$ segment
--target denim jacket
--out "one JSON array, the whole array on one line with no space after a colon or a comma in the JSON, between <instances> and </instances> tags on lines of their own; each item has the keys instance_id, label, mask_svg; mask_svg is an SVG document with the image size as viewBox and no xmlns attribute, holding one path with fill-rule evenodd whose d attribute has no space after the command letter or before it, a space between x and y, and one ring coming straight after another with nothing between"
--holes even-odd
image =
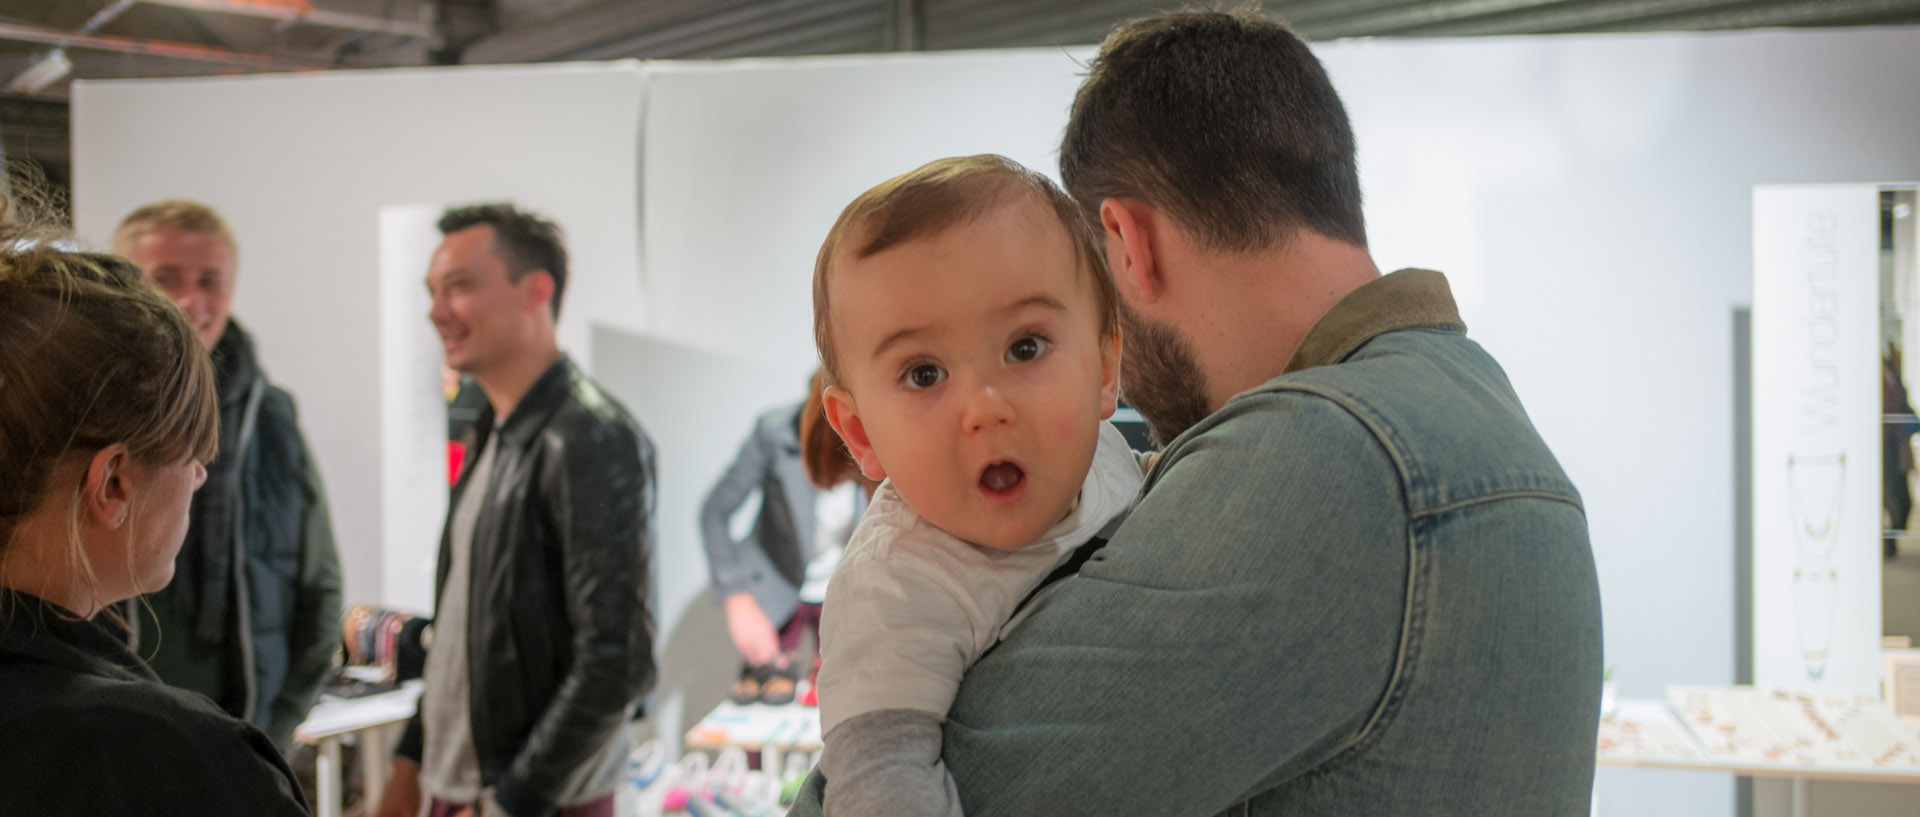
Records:
<instances>
[{"instance_id":1,"label":"denim jacket","mask_svg":"<svg viewBox=\"0 0 1920 817\"><path fill-rule=\"evenodd\" d=\"M1237 396L1166 446L1128 520L1077 576L1063 581L1029 620L968 672L946 723L943 754L967 815L1585 815L1591 791L1602 667L1599 593L1579 495L1533 427L1499 365L1465 334L1443 276L1409 269L1375 280L1341 300L1310 332L1281 376ZM793 814L816 814L817 775Z\"/></svg>"}]
</instances>

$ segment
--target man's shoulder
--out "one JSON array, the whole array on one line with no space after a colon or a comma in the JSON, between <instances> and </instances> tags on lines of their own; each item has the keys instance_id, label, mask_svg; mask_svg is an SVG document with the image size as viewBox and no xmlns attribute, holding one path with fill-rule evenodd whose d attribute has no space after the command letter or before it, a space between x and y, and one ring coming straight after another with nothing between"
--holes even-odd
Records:
<instances>
[{"instance_id":1,"label":"man's shoulder","mask_svg":"<svg viewBox=\"0 0 1920 817\"><path fill-rule=\"evenodd\" d=\"M259 427L262 433L283 435L297 438L301 434L298 424L298 411L296 402L290 392L263 379L264 386L259 413Z\"/></svg>"},{"instance_id":2,"label":"man's shoulder","mask_svg":"<svg viewBox=\"0 0 1920 817\"><path fill-rule=\"evenodd\" d=\"M630 436L638 439L643 447L650 447L650 441L638 422L621 402L584 373L576 372L569 382L566 392L555 408L547 423L548 430L564 437L603 440L609 437Z\"/></svg>"},{"instance_id":3,"label":"man's shoulder","mask_svg":"<svg viewBox=\"0 0 1920 817\"><path fill-rule=\"evenodd\" d=\"M1509 490L1559 495L1577 501L1578 494L1530 418L1501 367L1482 347L1459 333L1415 328L1382 333L1341 362L1283 375L1233 398L1211 420L1218 442L1243 446L1266 445L1282 453L1321 461L1371 448L1386 456L1373 460L1396 470L1415 507L1442 506Z\"/></svg>"},{"instance_id":4,"label":"man's shoulder","mask_svg":"<svg viewBox=\"0 0 1920 817\"><path fill-rule=\"evenodd\" d=\"M151 681L123 679L45 667L33 667L11 673L21 679L31 679L30 689L16 689L25 705L14 707L0 720L11 731L39 733L42 726L52 731L109 732L128 737L130 744L181 746L206 739L205 735L238 735L240 723L229 717L204 696Z\"/></svg>"},{"instance_id":5,"label":"man's shoulder","mask_svg":"<svg viewBox=\"0 0 1920 817\"><path fill-rule=\"evenodd\" d=\"M1353 456L1364 451L1382 451L1379 429L1362 420L1338 394L1315 389L1275 388L1269 386L1240 394L1167 445L1154 470L1154 480L1166 475L1175 463L1199 455L1207 459L1206 478L1232 482L1262 479L1262 473L1311 469L1331 458L1353 466L1363 459L1387 464L1388 460Z\"/></svg>"}]
</instances>

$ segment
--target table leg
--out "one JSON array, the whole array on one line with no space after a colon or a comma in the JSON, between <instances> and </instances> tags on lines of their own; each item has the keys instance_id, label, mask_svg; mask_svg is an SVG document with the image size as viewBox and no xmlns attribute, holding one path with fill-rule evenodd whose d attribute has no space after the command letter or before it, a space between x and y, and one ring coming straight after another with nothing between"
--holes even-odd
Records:
<instances>
[{"instance_id":1,"label":"table leg","mask_svg":"<svg viewBox=\"0 0 1920 817\"><path fill-rule=\"evenodd\" d=\"M1793 817L1809 817L1810 812L1809 803L1809 794L1807 782L1803 777L1793 777L1792 782L1792 811Z\"/></svg>"},{"instance_id":2,"label":"table leg","mask_svg":"<svg viewBox=\"0 0 1920 817\"><path fill-rule=\"evenodd\" d=\"M317 817L340 817L341 807L341 778L339 736L332 736L321 739L316 758L316 802Z\"/></svg>"},{"instance_id":3,"label":"table leg","mask_svg":"<svg viewBox=\"0 0 1920 817\"><path fill-rule=\"evenodd\" d=\"M362 769L363 797L362 802L368 804L368 813L380 802L391 767L393 737L399 725L384 725L358 732L360 765Z\"/></svg>"},{"instance_id":4,"label":"table leg","mask_svg":"<svg viewBox=\"0 0 1920 817\"><path fill-rule=\"evenodd\" d=\"M771 781L776 800L779 789L783 778L781 774L782 754L778 748L770 744L762 747L761 758L761 768L764 779Z\"/></svg>"}]
</instances>

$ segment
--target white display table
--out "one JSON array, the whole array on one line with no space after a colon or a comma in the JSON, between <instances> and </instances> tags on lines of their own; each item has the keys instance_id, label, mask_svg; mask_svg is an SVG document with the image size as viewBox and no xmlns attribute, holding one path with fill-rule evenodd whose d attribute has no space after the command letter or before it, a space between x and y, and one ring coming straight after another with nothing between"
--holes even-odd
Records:
<instances>
[{"instance_id":1,"label":"white display table","mask_svg":"<svg viewBox=\"0 0 1920 817\"><path fill-rule=\"evenodd\" d=\"M794 703L781 705L753 704L742 705L724 701L686 733L684 745L687 749L710 751L731 748L760 753L762 770L776 780L783 779L781 765L784 753L795 752L813 755L823 748L818 709Z\"/></svg>"},{"instance_id":2,"label":"white display table","mask_svg":"<svg viewBox=\"0 0 1920 817\"><path fill-rule=\"evenodd\" d=\"M1807 814L1806 780L1823 780L1920 785L1920 732L1902 723L1877 699L1853 696L1774 692L1744 687L1674 687L1666 700L1623 700L1612 714L1602 719L1597 748L1598 765L1727 772L1744 776L1785 778L1793 780L1793 813L1798 817Z\"/></svg>"},{"instance_id":3,"label":"white display table","mask_svg":"<svg viewBox=\"0 0 1920 817\"><path fill-rule=\"evenodd\" d=\"M415 712L424 685L418 680L410 680L394 691L352 699L341 699L323 695L306 720L295 731L295 739L317 747L316 776L316 817L339 817L341 809L340 739L349 734L358 735L365 801L369 809L377 803L384 787L391 758L391 748L401 727Z\"/></svg>"}]
</instances>

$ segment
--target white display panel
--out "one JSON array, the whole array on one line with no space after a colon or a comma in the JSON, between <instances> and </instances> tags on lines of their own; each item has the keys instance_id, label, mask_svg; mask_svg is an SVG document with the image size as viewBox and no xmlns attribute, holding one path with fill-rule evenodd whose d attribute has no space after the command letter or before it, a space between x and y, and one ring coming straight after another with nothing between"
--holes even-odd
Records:
<instances>
[{"instance_id":1,"label":"white display panel","mask_svg":"<svg viewBox=\"0 0 1920 817\"><path fill-rule=\"evenodd\" d=\"M732 357L774 362L802 376L818 361L812 341L810 283L817 250L841 210L861 191L940 156L994 152L1057 178L1057 146L1086 52L1028 51L650 65L645 139L644 220L646 285L653 305L649 331L662 338ZM783 382L767 392L776 401L799 391Z\"/></svg>"},{"instance_id":2,"label":"white display panel","mask_svg":"<svg viewBox=\"0 0 1920 817\"><path fill-rule=\"evenodd\" d=\"M381 469L383 490L381 558L385 606L429 614L434 611L433 579L441 530L449 502L447 471L447 400L441 384L444 356L435 329L426 318L432 299L423 284L423 266L441 238L435 225L443 209L437 205L402 205L379 211L381 372Z\"/></svg>"},{"instance_id":3,"label":"white display panel","mask_svg":"<svg viewBox=\"0 0 1920 817\"><path fill-rule=\"evenodd\" d=\"M1754 192L1753 401L1754 579L1754 682L1767 687L1877 694L1882 670L1879 648L1881 614L1879 560L1881 532L1879 306L1879 191L1875 185L1758 187Z\"/></svg>"}]
</instances>

